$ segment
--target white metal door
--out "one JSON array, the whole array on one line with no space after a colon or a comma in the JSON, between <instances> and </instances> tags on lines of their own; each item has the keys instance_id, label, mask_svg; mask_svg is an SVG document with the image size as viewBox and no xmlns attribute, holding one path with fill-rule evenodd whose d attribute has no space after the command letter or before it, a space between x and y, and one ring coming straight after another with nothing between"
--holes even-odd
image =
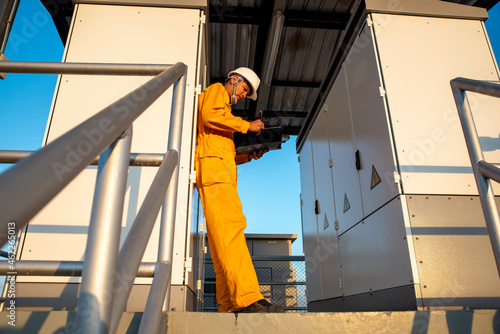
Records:
<instances>
[{"instance_id":1,"label":"white metal door","mask_svg":"<svg viewBox=\"0 0 500 334\"><path fill-rule=\"evenodd\" d=\"M332 173L332 169L330 166L330 152L328 136L328 127L326 113L324 108L318 116L309 134L312 142L312 153L317 204L316 211L318 230L319 243L314 254L321 268L321 299L326 299L336 297L342 295L341 285L337 283L341 280L339 253L337 231L335 228L336 216L336 204L334 198L334 191Z\"/></svg>"},{"instance_id":2,"label":"white metal door","mask_svg":"<svg viewBox=\"0 0 500 334\"><path fill-rule=\"evenodd\" d=\"M340 236L340 244L344 292L345 296L413 284L413 277L405 227L403 210L399 196L375 213Z\"/></svg>"},{"instance_id":3,"label":"white metal door","mask_svg":"<svg viewBox=\"0 0 500 334\"><path fill-rule=\"evenodd\" d=\"M306 278L307 298L308 302L321 299L321 278L319 262L314 254L319 244L318 237L317 218L315 214L315 205L316 195L315 197L312 148L310 138L305 140L300 153L301 201L302 227L304 255L305 255Z\"/></svg>"},{"instance_id":4,"label":"white metal door","mask_svg":"<svg viewBox=\"0 0 500 334\"><path fill-rule=\"evenodd\" d=\"M365 217L399 194L399 190L394 178L394 173L396 164L394 159L392 138L386 106L384 90L379 71L379 67L373 41L373 35L368 23L357 39L347 58L345 65L348 91L352 117L356 149L360 154L360 184Z\"/></svg>"},{"instance_id":5,"label":"white metal door","mask_svg":"<svg viewBox=\"0 0 500 334\"><path fill-rule=\"evenodd\" d=\"M326 100L328 132L333 169L333 178L335 189L336 216L338 221L339 227L338 233L341 234L363 218L363 212L359 180L359 175L356 169L355 160L355 152L349 100L349 95L347 91L345 67L343 67L336 80Z\"/></svg>"}]
</instances>

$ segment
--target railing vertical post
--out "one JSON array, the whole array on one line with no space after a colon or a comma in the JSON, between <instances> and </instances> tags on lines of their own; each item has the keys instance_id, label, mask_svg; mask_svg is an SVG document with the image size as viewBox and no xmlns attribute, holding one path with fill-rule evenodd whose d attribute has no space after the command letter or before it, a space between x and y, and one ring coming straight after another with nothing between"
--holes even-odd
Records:
<instances>
[{"instance_id":1,"label":"railing vertical post","mask_svg":"<svg viewBox=\"0 0 500 334\"><path fill-rule=\"evenodd\" d=\"M498 271L500 276L500 218L496 204L493 189L490 180L479 173L477 166L479 162L484 160L482 150L471 110L468 102L466 98L465 91L456 87L452 80L452 88L459 115L473 170L480 197L481 202L494 253Z\"/></svg>"},{"instance_id":2,"label":"railing vertical post","mask_svg":"<svg viewBox=\"0 0 500 334\"><path fill-rule=\"evenodd\" d=\"M158 333L162 312L162 307L167 289L170 265L160 260L155 268L153 281L151 287L148 297L147 303L145 307L138 332L140 334Z\"/></svg>"},{"instance_id":3,"label":"railing vertical post","mask_svg":"<svg viewBox=\"0 0 500 334\"><path fill-rule=\"evenodd\" d=\"M159 214L162 203L174 171L178 163L178 153L174 150L169 150L165 155L163 161L160 166L132 225L120 249L118 260L118 269L115 282L111 323L109 333L114 334L118 327L121 318L126 308L127 302L140 266L143 257L155 223Z\"/></svg>"},{"instance_id":4,"label":"railing vertical post","mask_svg":"<svg viewBox=\"0 0 500 334\"><path fill-rule=\"evenodd\" d=\"M173 248L175 228L176 205L177 199L179 164L175 170L162 207L158 260L167 262L169 267L168 270L167 291L163 310L167 310L169 306L170 288L171 274L173 255ZM186 83L186 76L186 72L173 87L172 104L168 142L168 149L174 149L180 153L182 134L183 117Z\"/></svg>"},{"instance_id":5,"label":"railing vertical post","mask_svg":"<svg viewBox=\"0 0 500 334\"><path fill-rule=\"evenodd\" d=\"M129 127L113 144L102 153L100 157L95 191L82 276L82 280L77 311L77 328L80 333L108 333L110 324L114 283L117 265L121 226L131 146L132 127Z\"/></svg>"}]
</instances>

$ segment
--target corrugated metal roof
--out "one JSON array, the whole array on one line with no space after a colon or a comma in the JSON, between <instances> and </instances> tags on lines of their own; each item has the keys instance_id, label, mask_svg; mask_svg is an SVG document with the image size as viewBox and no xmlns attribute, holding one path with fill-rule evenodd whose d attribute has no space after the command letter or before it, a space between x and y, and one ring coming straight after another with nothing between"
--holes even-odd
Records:
<instances>
[{"instance_id":1,"label":"corrugated metal roof","mask_svg":"<svg viewBox=\"0 0 500 334\"><path fill-rule=\"evenodd\" d=\"M209 7L210 41L210 82L222 81L230 70L240 66L251 67L262 79L264 72L266 45L270 43L272 14L278 10L286 15L277 54L271 85L267 88L263 82L260 89L258 102L246 101L237 105L233 109L235 114L252 119L261 111L268 126L283 125L287 134L297 134L305 116L310 111L326 72L333 57L333 51L341 40L340 36L346 27L356 1L348 0L329 1L325 0L255 1L248 0L232 1L212 0Z\"/></svg>"},{"instance_id":2,"label":"corrugated metal roof","mask_svg":"<svg viewBox=\"0 0 500 334\"><path fill-rule=\"evenodd\" d=\"M266 126L283 126L286 134L297 135L305 123L307 115L317 109L328 80L334 79L328 76L339 57L339 52L344 48L358 23L355 13L363 8L362 1L356 0L266 0L209 0L210 55L210 79L211 83L223 81L229 71L240 66L251 67L262 78L265 73L266 46L270 47L272 15L279 10L284 14L285 19L271 82L269 86L261 84L258 101L246 101L233 107L233 113L253 121L262 112ZM483 1L451 0L456 3L490 8L499 1Z\"/></svg>"}]
</instances>

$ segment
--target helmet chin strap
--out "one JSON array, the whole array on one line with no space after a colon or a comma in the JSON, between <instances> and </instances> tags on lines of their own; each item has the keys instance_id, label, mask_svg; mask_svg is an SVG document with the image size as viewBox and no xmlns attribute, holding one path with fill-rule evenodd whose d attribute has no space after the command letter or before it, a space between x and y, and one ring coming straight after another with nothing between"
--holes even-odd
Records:
<instances>
[{"instance_id":1,"label":"helmet chin strap","mask_svg":"<svg viewBox=\"0 0 500 334\"><path fill-rule=\"evenodd\" d=\"M237 84L241 79L242 78L237 78L233 85L233 93L231 99L231 104L235 104L239 101L237 101L236 92L237 88Z\"/></svg>"}]
</instances>

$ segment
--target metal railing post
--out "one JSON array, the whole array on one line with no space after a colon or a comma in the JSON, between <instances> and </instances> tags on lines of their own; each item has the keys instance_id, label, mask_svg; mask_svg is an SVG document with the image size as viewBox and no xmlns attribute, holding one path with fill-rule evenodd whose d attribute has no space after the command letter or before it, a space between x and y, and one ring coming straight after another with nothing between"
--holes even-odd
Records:
<instances>
[{"instance_id":1,"label":"metal railing post","mask_svg":"<svg viewBox=\"0 0 500 334\"><path fill-rule=\"evenodd\" d=\"M500 97L500 85L495 85L488 83L462 78L458 78L451 81L451 84L463 131L469 154L484 214L492 245L498 272L500 276L500 216L496 204L493 189L490 180L479 173L477 166L479 162L484 160L482 150L471 110L465 94L465 90L469 90L477 93Z\"/></svg>"},{"instance_id":2,"label":"metal railing post","mask_svg":"<svg viewBox=\"0 0 500 334\"><path fill-rule=\"evenodd\" d=\"M122 315L125 310L126 305L131 289L150 237L162 203L173 173L178 161L178 154L175 150L171 150L166 153L150 188L119 252L118 267L115 283L111 321L109 333L115 333Z\"/></svg>"},{"instance_id":3,"label":"metal railing post","mask_svg":"<svg viewBox=\"0 0 500 334\"><path fill-rule=\"evenodd\" d=\"M102 153L100 157L86 249L82 276L82 280L78 302L76 321L78 330L83 333L107 333L110 325L114 280L116 273L122 219L131 146L132 130L132 125L107 149Z\"/></svg>"},{"instance_id":4,"label":"metal railing post","mask_svg":"<svg viewBox=\"0 0 500 334\"><path fill-rule=\"evenodd\" d=\"M168 265L167 291L163 310L167 310L169 306L170 288L170 283L172 267L176 209L178 185L179 166L177 166L173 176L172 182L168 190L162 207L160 233L158 256L158 261L166 261ZM179 153L181 148L184 103L185 98L186 80L186 76L183 76L173 88L173 95L168 142L168 148L177 150Z\"/></svg>"},{"instance_id":5,"label":"metal railing post","mask_svg":"<svg viewBox=\"0 0 500 334\"><path fill-rule=\"evenodd\" d=\"M169 275L170 265L163 261L159 261L154 271L154 276L143 315L138 332L138 333L142 334L157 333L158 331L162 313L162 307L167 289Z\"/></svg>"}]
</instances>

